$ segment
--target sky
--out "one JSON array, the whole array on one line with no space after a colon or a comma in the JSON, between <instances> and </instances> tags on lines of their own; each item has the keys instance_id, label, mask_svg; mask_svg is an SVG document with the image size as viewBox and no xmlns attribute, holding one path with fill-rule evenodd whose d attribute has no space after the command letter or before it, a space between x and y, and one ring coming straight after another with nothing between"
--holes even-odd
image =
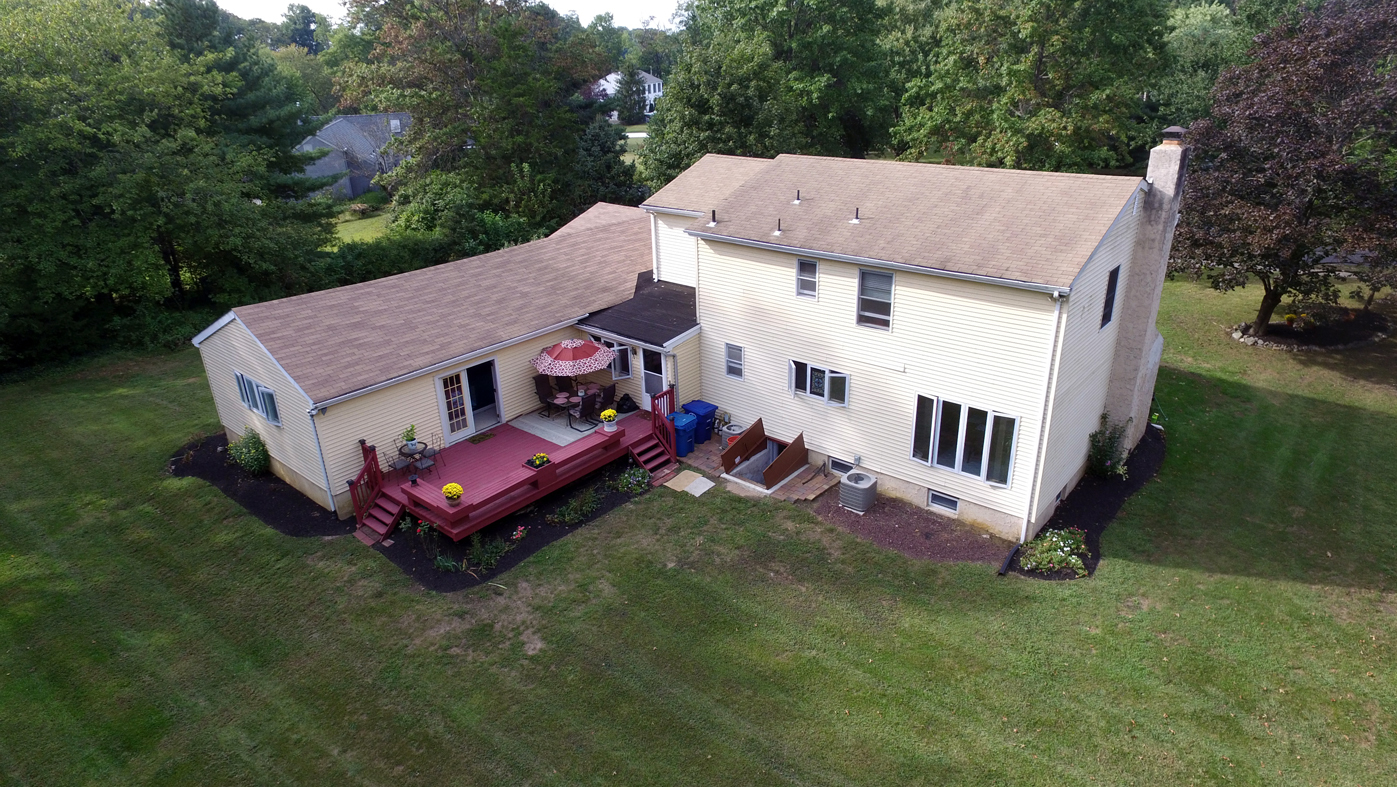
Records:
<instances>
[{"instance_id":1,"label":"sky","mask_svg":"<svg viewBox=\"0 0 1397 787\"><path fill-rule=\"evenodd\" d=\"M598 14L612 12L615 25L633 28L642 27L646 17L653 17L650 27L670 27L669 21L678 5L678 0L545 0L553 7L564 14L574 10L585 25ZM270 22L279 22L291 0L216 0L220 6L234 15L247 19L260 18ZM341 0L297 0L320 14L339 20L346 16Z\"/></svg>"}]
</instances>

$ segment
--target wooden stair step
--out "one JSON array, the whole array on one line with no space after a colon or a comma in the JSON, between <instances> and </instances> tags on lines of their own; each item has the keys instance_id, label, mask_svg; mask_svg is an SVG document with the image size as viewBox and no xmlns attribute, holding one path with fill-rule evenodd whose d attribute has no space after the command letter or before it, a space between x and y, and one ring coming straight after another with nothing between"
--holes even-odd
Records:
<instances>
[{"instance_id":1,"label":"wooden stair step","mask_svg":"<svg viewBox=\"0 0 1397 787\"><path fill-rule=\"evenodd\" d=\"M371 531L366 532L367 528L360 527L354 534L357 539L369 546L374 546L382 540L377 535Z\"/></svg>"}]
</instances>

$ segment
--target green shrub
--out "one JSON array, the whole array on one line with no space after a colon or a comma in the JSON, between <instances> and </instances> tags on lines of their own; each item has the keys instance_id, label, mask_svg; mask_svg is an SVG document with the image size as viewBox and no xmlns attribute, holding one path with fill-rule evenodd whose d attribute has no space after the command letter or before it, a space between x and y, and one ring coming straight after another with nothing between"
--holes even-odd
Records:
<instances>
[{"instance_id":1,"label":"green shrub","mask_svg":"<svg viewBox=\"0 0 1397 787\"><path fill-rule=\"evenodd\" d=\"M1100 420L1101 427L1089 435L1088 473L1100 477L1118 476L1123 479L1127 477L1126 461L1128 452L1125 442L1126 433L1132 418L1121 424L1113 424L1106 413L1102 413Z\"/></svg>"},{"instance_id":2,"label":"green shrub","mask_svg":"<svg viewBox=\"0 0 1397 787\"><path fill-rule=\"evenodd\" d=\"M568 503L561 507L554 513L544 517L550 525L574 525L582 522L599 508L601 504L601 496L596 487L592 486L583 490L573 497Z\"/></svg>"},{"instance_id":3,"label":"green shrub","mask_svg":"<svg viewBox=\"0 0 1397 787\"><path fill-rule=\"evenodd\" d=\"M256 431L249 427L244 433L242 438L229 444L228 449L229 459L241 467L251 475L261 475L267 473L270 469L270 456L266 446Z\"/></svg>"},{"instance_id":4,"label":"green shrub","mask_svg":"<svg viewBox=\"0 0 1397 787\"><path fill-rule=\"evenodd\" d=\"M1089 554L1085 542L1085 532L1076 528L1071 528L1064 530L1045 530L1032 540L1022 546L1019 555L1019 565L1029 571L1049 572L1065 568L1072 569L1078 577L1085 577L1088 573L1082 558Z\"/></svg>"},{"instance_id":5,"label":"green shrub","mask_svg":"<svg viewBox=\"0 0 1397 787\"><path fill-rule=\"evenodd\" d=\"M489 570L494 568L505 554L514 548L515 544L496 537L484 541L479 533L474 533L471 537L469 553L464 562L467 571L474 567L484 570Z\"/></svg>"},{"instance_id":6,"label":"green shrub","mask_svg":"<svg viewBox=\"0 0 1397 787\"><path fill-rule=\"evenodd\" d=\"M650 473L641 467L634 467L623 472L615 478L608 481L607 485L610 489L633 495L644 493L650 489Z\"/></svg>"}]
</instances>

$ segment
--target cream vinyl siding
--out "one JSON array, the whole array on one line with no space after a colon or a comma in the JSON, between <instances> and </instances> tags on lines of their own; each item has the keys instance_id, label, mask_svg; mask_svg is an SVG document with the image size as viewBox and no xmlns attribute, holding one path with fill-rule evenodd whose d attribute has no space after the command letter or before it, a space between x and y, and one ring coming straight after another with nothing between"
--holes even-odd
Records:
<instances>
[{"instance_id":1,"label":"cream vinyl siding","mask_svg":"<svg viewBox=\"0 0 1397 787\"><path fill-rule=\"evenodd\" d=\"M587 338L574 328L565 328L546 335L523 341L492 353L486 353L436 373L424 375L331 406L324 415L316 417L330 479L337 497L348 501L347 481L354 478L363 465L358 440L363 439L379 448L380 454L394 445L394 441L409 424L416 424L419 440L446 433L436 387L438 378L495 358L499 383L498 395L502 406L504 419L509 420L540 407L531 378L538 372L527 362L544 348L568 338Z\"/></svg>"},{"instance_id":2,"label":"cream vinyl siding","mask_svg":"<svg viewBox=\"0 0 1397 787\"><path fill-rule=\"evenodd\" d=\"M678 409L684 404L695 399L701 399L703 391L702 382L703 373L701 357L702 341L701 335L695 335L674 348L672 362L669 371L670 379L666 382L672 382L675 386L675 405ZM723 373L720 366L719 373Z\"/></svg>"},{"instance_id":3,"label":"cream vinyl siding","mask_svg":"<svg viewBox=\"0 0 1397 787\"><path fill-rule=\"evenodd\" d=\"M1138 193L1127 204L1077 277L1064 307L1061 356L1052 398L1050 422L1035 524L1042 524L1045 513L1055 505L1057 494L1083 469L1088 451L1088 436L1099 427L1099 419L1105 407L1118 326L1131 316L1123 313L1123 300L1139 218L1133 209ZM1100 325L1110 270L1119 265L1121 269L1113 320L1106 327Z\"/></svg>"},{"instance_id":4,"label":"cream vinyl siding","mask_svg":"<svg viewBox=\"0 0 1397 787\"><path fill-rule=\"evenodd\" d=\"M1046 392L1046 376L1053 329L1054 305L1049 295L900 271L895 273L892 330L875 330L855 325L858 265L819 259L819 299L799 298L795 292L796 256L707 240L699 243L700 275L708 283L699 301L702 346L704 399L729 412L743 426L762 418L769 435L789 440L802 431L811 450L847 459L861 454L863 467L1022 518L1029 505L1032 470ZM1010 487L996 487L975 478L913 461L911 451L916 395L921 393L1019 418ZM787 390L788 360L817 365L849 374L848 407L834 407ZM745 380L737 380L724 374L724 343L745 347Z\"/></svg>"},{"instance_id":5,"label":"cream vinyl siding","mask_svg":"<svg viewBox=\"0 0 1397 787\"><path fill-rule=\"evenodd\" d=\"M668 214L652 213L652 228L655 235L655 267L656 279L696 288L698 282L697 239L684 233L684 229L696 220L689 217Z\"/></svg>"},{"instance_id":6,"label":"cream vinyl siding","mask_svg":"<svg viewBox=\"0 0 1397 787\"><path fill-rule=\"evenodd\" d=\"M308 411L310 402L263 348L241 321L234 319L205 339L199 348L219 417L231 442L241 436L247 427L254 428L263 439L274 462L272 471L322 505L329 507L318 453ZM281 425L273 425L241 402L234 372L241 372L274 391Z\"/></svg>"}]
</instances>

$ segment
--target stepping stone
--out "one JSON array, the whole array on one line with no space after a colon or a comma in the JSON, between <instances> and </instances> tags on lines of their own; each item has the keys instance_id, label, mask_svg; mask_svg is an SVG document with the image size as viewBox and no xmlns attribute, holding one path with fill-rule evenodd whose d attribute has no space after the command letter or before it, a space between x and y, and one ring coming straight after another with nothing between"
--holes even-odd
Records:
<instances>
[{"instance_id":1,"label":"stepping stone","mask_svg":"<svg viewBox=\"0 0 1397 787\"><path fill-rule=\"evenodd\" d=\"M715 483L704 477L699 477L687 486L684 490L697 498L715 486Z\"/></svg>"},{"instance_id":2,"label":"stepping stone","mask_svg":"<svg viewBox=\"0 0 1397 787\"><path fill-rule=\"evenodd\" d=\"M665 486L676 491L683 491L692 483L697 479L702 478L699 474L690 470L686 470L681 472L675 477L664 483Z\"/></svg>"}]
</instances>

